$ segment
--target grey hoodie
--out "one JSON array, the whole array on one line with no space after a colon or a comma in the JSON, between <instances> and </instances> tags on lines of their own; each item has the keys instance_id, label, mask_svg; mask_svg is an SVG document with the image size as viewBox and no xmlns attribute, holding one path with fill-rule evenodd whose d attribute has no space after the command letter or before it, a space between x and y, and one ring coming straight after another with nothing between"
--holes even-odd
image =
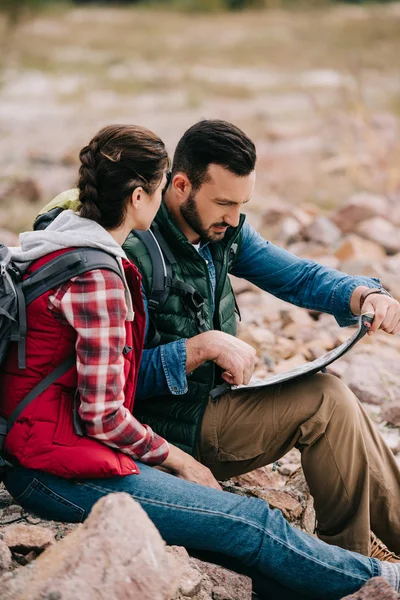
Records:
<instances>
[{"instance_id":1,"label":"grey hoodie","mask_svg":"<svg viewBox=\"0 0 400 600\"><path fill-rule=\"evenodd\" d=\"M125 287L125 299L128 310L127 320L132 321L134 316L130 292L126 281L122 264L122 259L127 257L122 248L106 230L96 222L81 217L72 210L65 210L57 216L54 220L45 230L31 231L19 234L20 246L10 248L12 259L17 265L21 272L25 272L31 262L51 253L65 248L80 247L90 247L103 250L116 257L121 269L121 274Z\"/></svg>"}]
</instances>

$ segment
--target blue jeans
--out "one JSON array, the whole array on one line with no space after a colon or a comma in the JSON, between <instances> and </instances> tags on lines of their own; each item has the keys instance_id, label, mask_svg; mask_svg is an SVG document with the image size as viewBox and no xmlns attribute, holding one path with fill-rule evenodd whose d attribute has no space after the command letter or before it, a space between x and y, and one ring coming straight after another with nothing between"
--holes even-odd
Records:
<instances>
[{"instance_id":1,"label":"blue jeans","mask_svg":"<svg viewBox=\"0 0 400 600\"><path fill-rule=\"evenodd\" d=\"M304 598L339 599L358 590L370 577L382 575L379 561L325 543L290 526L278 510L273 510L261 499L249 498L201 486L181 479L143 464L140 475L103 479L67 480L43 472L17 467L10 470L5 477L6 488L19 504L43 518L78 523L87 517L94 503L109 492L125 492L140 503L160 532L167 544L184 546L195 551L213 552L239 562L258 583L263 598L278 598L284 600Z\"/></svg>"}]
</instances>

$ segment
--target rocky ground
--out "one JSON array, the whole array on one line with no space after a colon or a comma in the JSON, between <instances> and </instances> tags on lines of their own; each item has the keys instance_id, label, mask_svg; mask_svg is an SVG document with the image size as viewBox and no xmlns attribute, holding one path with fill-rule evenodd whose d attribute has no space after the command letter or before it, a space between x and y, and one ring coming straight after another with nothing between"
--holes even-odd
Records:
<instances>
[{"instance_id":1,"label":"rocky ground","mask_svg":"<svg viewBox=\"0 0 400 600\"><path fill-rule=\"evenodd\" d=\"M1 66L0 109L0 242L15 245L18 231L29 228L40 207L59 192L75 184L78 151L102 125L112 122L137 122L157 131L172 151L183 130L202 117L231 119L249 133L258 145L257 190L247 209L248 220L267 238L297 254L350 273L378 277L395 298L400 299L400 168L399 116L400 82L399 47L400 4L377 7L341 6L297 12L275 10L232 15L189 15L132 9L59 9L42 13L7 31ZM238 279L234 282L242 317L238 335L258 349L257 376L266 377L314 359L346 340L355 329L340 329L332 317L291 306ZM21 583L28 574L47 567L49 560L35 558L50 546L53 580L59 580L71 545L85 535L84 527L44 521L24 512L0 487L0 569L7 571L0 585L0 598L61 598L77 598L42 585L38 577L35 597L29 585ZM329 369L356 393L400 463L400 339L380 332L366 338ZM276 464L223 483L226 491L260 497L281 511L293 524L312 534L316 522L313 507L300 467L300 455L295 449ZM251 597L250 580L188 557L183 549L173 549L176 578L165 582L163 592L153 590L151 598L246 600ZM378 582L357 598L393 598ZM124 501L116 500L116 510L129 510ZM167 559L155 536L161 563ZM64 547L53 542L64 538L73 540Z\"/></svg>"},{"instance_id":2,"label":"rocky ground","mask_svg":"<svg viewBox=\"0 0 400 600\"><path fill-rule=\"evenodd\" d=\"M299 255L308 256L351 273L360 273L379 277L393 296L400 300L400 245L400 219L394 217L397 205L386 198L367 194L359 194L352 197L329 216L324 216L314 207L292 207L282 202L267 209L262 220L280 242ZM320 356L346 340L353 332L353 328L340 329L333 317L293 306L262 292L247 282L235 279L234 283L242 316L239 332L240 337L257 348L258 361L255 376L264 377L290 369ZM367 336L340 360L332 364L329 371L342 379L360 399L400 464L400 337L379 332L373 336ZM261 498L277 509L294 525L313 535L315 527L315 515L311 498L301 470L299 451L293 450L277 463L222 483L225 491ZM76 526L62 523L46 522L27 513L14 503L3 488L0 497L0 531L4 543L0 545L0 565L5 570L12 570L31 563L50 544L74 530ZM197 561L194 565L182 548L175 551L183 565L183 578L175 599L193 598L197 599L244 600L251 597L251 584L249 579ZM370 590L366 598L385 598L379 585L374 591ZM394 232L390 237L380 236L380 228L393 228ZM14 234L8 232L3 235L11 244ZM70 598L63 590L62 600ZM385 218L387 214L393 215L390 221ZM225 587L219 584L223 579Z\"/></svg>"}]
</instances>

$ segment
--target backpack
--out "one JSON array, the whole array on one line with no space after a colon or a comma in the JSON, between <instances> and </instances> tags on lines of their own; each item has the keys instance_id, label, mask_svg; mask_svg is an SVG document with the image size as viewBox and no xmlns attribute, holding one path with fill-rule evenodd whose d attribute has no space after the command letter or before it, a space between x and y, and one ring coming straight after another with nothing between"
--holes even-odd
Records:
<instances>
[{"instance_id":1,"label":"backpack","mask_svg":"<svg viewBox=\"0 0 400 600\"><path fill-rule=\"evenodd\" d=\"M10 343L15 341L18 345L18 366L21 370L26 368L26 336L27 332L26 315L26 306L46 292L63 284L72 278L94 269L108 269L123 277L118 263L115 257L102 250L91 248L74 248L56 257L35 271L28 278L23 279L21 272L11 259L11 251L5 246L0 243L0 367L6 358ZM0 415L0 478L6 467L13 466L4 455L5 437L26 406L31 403L34 399L74 366L76 358L73 354L51 372L25 396L12 413L8 419ZM74 425L76 426L76 416L74 410Z\"/></svg>"},{"instance_id":2,"label":"backpack","mask_svg":"<svg viewBox=\"0 0 400 600\"><path fill-rule=\"evenodd\" d=\"M207 327L203 315L204 299L194 287L180 280L174 279L173 274L173 267L177 261L168 246L156 222L153 221L150 229L145 231L132 230L132 234L136 236L144 245L149 254L152 266L152 284L151 289L147 291L148 314L149 320L149 330L146 344L146 348L156 347L160 342L160 336L155 325L157 313L166 302L171 292L181 296L190 314L197 324L199 333L206 331ZM45 229L65 208L59 206L39 215L36 219L34 225L35 230ZM228 271L234 262L238 248L238 244L232 244L229 256ZM241 316L235 299L236 312Z\"/></svg>"}]
</instances>

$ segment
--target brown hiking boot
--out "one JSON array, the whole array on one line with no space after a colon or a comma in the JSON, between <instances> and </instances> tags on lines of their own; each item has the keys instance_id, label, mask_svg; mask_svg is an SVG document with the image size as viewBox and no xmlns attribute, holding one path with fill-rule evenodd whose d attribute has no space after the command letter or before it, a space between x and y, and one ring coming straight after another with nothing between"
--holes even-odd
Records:
<instances>
[{"instance_id":1,"label":"brown hiking boot","mask_svg":"<svg viewBox=\"0 0 400 600\"><path fill-rule=\"evenodd\" d=\"M370 551L370 557L383 561L394 563L400 562L400 557L393 552L391 552L385 544L375 536L375 534L371 532L370 537L371 548Z\"/></svg>"}]
</instances>

